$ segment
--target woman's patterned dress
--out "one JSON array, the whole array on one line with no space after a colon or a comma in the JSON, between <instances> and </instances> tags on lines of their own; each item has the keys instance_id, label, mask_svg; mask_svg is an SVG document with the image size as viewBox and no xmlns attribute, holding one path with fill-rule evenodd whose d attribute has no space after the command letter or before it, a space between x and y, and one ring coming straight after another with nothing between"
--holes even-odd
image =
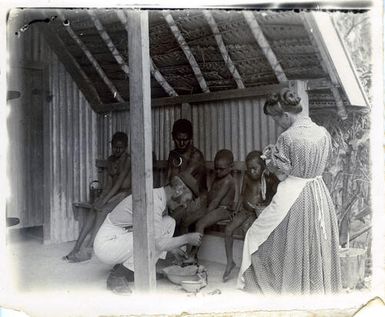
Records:
<instances>
[{"instance_id":1,"label":"woman's patterned dress","mask_svg":"<svg viewBox=\"0 0 385 317\"><path fill-rule=\"evenodd\" d=\"M341 279L339 255L339 242L338 227L335 210L327 188L321 177L307 183L283 220L260 246L258 250L251 255L251 266L244 272L245 290L267 294L277 293L288 294L324 294L338 292L341 288ZM314 178L323 174L331 149L331 139L326 129L317 125L308 117L298 119L291 127L280 135L272 151L268 166L277 168L287 174L302 178Z\"/></svg>"}]
</instances>

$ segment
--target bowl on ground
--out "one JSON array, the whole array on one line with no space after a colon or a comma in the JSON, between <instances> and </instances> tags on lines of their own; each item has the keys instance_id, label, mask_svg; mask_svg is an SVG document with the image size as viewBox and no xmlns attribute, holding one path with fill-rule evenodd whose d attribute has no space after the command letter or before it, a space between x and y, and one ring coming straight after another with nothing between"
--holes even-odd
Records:
<instances>
[{"instance_id":1,"label":"bowl on ground","mask_svg":"<svg viewBox=\"0 0 385 317\"><path fill-rule=\"evenodd\" d=\"M203 286L203 284L202 280L197 281L187 280L183 280L185 281L181 281L181 285L184 290L191 293L195 293L199 291Z\"/></svg>"},{"instance_id":2,"label":"bowl on ground","mask_svg":"<svg viewBox=\"0 0 385 317\"><path fill-rule=\"evenodd\" d=\"M169 280L173 283L179 285L181 285L182 281L198 281L201 279L200 278L197 274L198 269L196 265L192 265L183 267L177 265L173 265L163 269L163 271Z\"/></svg>"}]
</instances>

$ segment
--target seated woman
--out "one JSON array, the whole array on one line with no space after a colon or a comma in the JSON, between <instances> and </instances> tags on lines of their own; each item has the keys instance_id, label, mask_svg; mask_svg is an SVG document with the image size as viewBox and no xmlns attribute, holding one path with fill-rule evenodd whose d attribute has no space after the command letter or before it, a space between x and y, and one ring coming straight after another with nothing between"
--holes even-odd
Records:
<instances>
[{"instance_id":1,"label":"seated woman","mask_svg":"<svg viewBox=\"0 0 385 317\"><path fill-rule=\"evenodd\" d=\"M71 263L80 262L88 260L92 257L92 247L95 236L108 213L112 211L122 200L130 194L131 188L131 163L130 156L127 152L128 140L127 134L123 132L116 132L113 136L111 141L112 149L112 155L107 158L107 182L100 196L94 203L90 204L88 212L85 213L85 219L74 247L70 253L62 258ZM86 242L86 238L90 233L90 239ZM74 208L78 208L74 203ZM86 208L84 205L82 208Z\"/></svg>"}]
</instances>

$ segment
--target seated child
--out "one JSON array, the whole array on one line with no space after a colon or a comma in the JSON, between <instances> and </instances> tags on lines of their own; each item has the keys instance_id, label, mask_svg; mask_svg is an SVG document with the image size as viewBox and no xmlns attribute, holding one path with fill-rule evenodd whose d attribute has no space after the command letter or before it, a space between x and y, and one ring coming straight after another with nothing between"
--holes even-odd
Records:
<instances>
[{"instance_id":1,"label":"seated child","mask_svg":"<svg viewBox=\"0 0 385 317\"><path fill-rule=\"evenodd\" d=\"M261 157L262 152L258 151L251 151L246 158L246 172L243 179L242 190L241 195L236 210L232 216L231 222L225 227L225 246L227 261L227 265L223 277L223 281L226 282L229 278L231 271L236 265L233 259L233 239L232 237L235 230L241 227L247 231L247 230L269 202L274 194L270 184L269 179L265 180L265 164Z\"/></svg>"},{"instance_id":2,"label":"seated child","mask_svg":"<svg viewBox=\"0 0 385 317\"><path fill-rule=\"evenodd\" d=\"M67 256L62 258L71 263L89 260L92 256L92 247L95 236L108 213L112 211L121 201L131 193L131 161L130 156L127 152L128 140L127 134L123 132L116 132L113 136L111 141L112 149L112 155L107 158L107 182L100 196L96 201L91 203L88 212L85 213L85 218L77 240L73 249ZM90 233L90 239L85 243L86 238ZM74 209L78 208L74 202Z\"/></svg>"},{"instance_id":3,"label":"seated child","mask_svg":"<svg viewBox=\"0 0 385 317\"><path fill-rule=\"evenodd\" d=\"M191 214L188 222L183 224L187 226L197 221L195 228L196 232L203 234L205 228L214 224L221 220L229 219L234 204L235 194L235 181L232 175L233 160L233 153L229 150L224 149L217 152L214 160L215 178L207 195L207 208L203 208L198 212ZM195 258L198 250L196 247L191 253L189 261L193 261Z\"/></svg>"}]
</instances>

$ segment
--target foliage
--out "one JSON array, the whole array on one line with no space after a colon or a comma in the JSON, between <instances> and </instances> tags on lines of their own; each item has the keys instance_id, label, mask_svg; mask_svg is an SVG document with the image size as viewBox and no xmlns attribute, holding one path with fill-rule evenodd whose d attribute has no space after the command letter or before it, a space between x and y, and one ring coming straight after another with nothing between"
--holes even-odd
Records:
<instances>
[{"instance_id":1,"label":"foliage","mask_svg":"<svg viewBox=\"0 0 385 317\"><path fill-rule=\"evenodd\" d=\"M362 222L362 226L355 229L359 230L363 229L370 224L370 188L369 143L369 136L370 122L368 114L356 109L348 108L348 119L343 121L329 112L319 113L314 120L327 128L332 137L333 150L328 166L325 172L324 178L336 207L339 221L340 233L340 243L345 246L349 239L349 234L356 234L351 229L351 224L354 220L358 220Z\"/></svg>"},{"instance_id":2,"label":"foliage","mask_svg":"<svg viewBox=\"0 0 385 317\"><path fill-rule=\"evenodd\" d=\"M368 12L362 13L347 13L337 12L332 15L332 19L337 30L343 42L346 49L355 65L356 71L367 94L370 100L372 95L371 88L372 66L371 62L372 52L371 30L370 23L370 17Z\"/></svg>"}]
</instances>

